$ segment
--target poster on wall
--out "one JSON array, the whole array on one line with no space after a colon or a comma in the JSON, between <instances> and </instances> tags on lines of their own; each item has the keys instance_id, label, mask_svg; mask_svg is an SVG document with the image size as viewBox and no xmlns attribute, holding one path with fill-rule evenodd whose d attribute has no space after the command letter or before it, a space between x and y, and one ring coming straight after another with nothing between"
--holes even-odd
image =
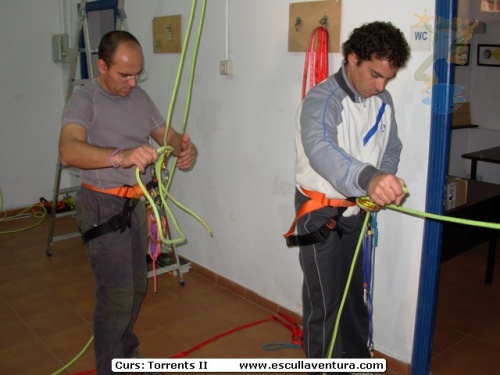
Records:
<instances>
[{"instance_id":1,"label":"poster on wall","mask_svg":"<svg viewBox=\"0 0 500 375\"><path fill-rule=\"evenodd\" d=\"M477 52L477 65L482 66L493 66L500 67L500 45L493 45L479 44Z\"/></svg>"},{"instance_id":2,"label":"poster on wall","mask_svg":"<svg viewBox=\"0 0 500 375\"><path fill-rule=\"evenodd\" d=\"M481 0L481 12L500 12L500 0Z\"/></svg>"}]
</instances>

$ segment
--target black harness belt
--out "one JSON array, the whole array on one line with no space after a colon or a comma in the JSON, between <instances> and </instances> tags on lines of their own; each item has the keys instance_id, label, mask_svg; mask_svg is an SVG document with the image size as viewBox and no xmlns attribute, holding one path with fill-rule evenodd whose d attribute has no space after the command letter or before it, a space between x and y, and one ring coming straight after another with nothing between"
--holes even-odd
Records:
<instances>
[{"instance_id":1,"label":"black harness belt","mask_svg":"<svg viewBox=\"0 0 500 375\"><path fill-rule=\"evenodd\" d=\"M120 230L120 233L123 233L128 226L130 228L131 223L130 221L131 215L136 206L137 201L130 198L126 198L123 209L120 213L113 216L106 222L95 226L82 233L82 237L84 244L88 243L91 240L103 235Z\"/></svg>"},{"instance_id":2,"label":"black harness belt","mask_svg":"<svg viewBox=\"0 0 500 375\"><path fill-rule=\"evenodd\" d=\"M324 242L329 238L331 231L339 231L338 225L338 221L346 209L345 207L338 207L339 213L334 217L329 219L325 224L315 231L313 232L301 235L290 235L285 237L286 241L287 247L298 246L306 246L314 244L320 242Z\"/></svg>"},{"instance_id":3,"label":"black harness belt","mask_svg":"<svg viewBox=\"0 0 500 375\"><path fill-rule=\"evenodd\" d=\"M120 197L125 199L124 207L122 211L112 217L106 222L95 226L82 233L82 237L84 244L97 237L119 230L122 234L128 226L130 228L130 222L131 214L135 208L137 201L135 200L145 195L140 186L137 184L133 186L124 185L119 187L108 189L101 189L89 184L82 183L83 187L96 192L108 194ZM146 190L150 190L156 188L158 185L157 179L153 179L145 186Z\"/></svg>"}]
</instances>

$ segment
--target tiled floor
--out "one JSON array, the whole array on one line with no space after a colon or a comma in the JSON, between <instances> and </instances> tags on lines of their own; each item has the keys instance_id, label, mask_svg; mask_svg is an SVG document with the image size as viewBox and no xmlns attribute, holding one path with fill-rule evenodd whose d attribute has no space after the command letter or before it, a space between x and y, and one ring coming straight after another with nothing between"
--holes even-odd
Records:
<instances>
[{"instance_id":1,"label":"tiled floor","mask_svg":"<svg viewBox=\"0 0 500 375\"><path fill-rule=\"evenodd\" d=\"M49 375L59 370L79 354L92 337L93 281L80 237L55 243L51 257L46 256L47 222L22 233L0 235L0 374L19 375ZM153 291L154 279L150 279L149 290L143 305L135 330L141 341L141 350L150 358L165 358L189 349L209 339L246 324L269 318L275 314L249 301L210 281L191 270L183 274L184 286L180 285L176 276L171 273L165 273L157 276L157 293ZM292 344L291 331L274 319L223 337L193 352L189 357L206 358L224 357L303 358L302 350L293 348L271 351L262 349L264 345L272 342ZM92 342L88 348L63 374L73 374L95 369ZM0 226L0 231L27 224L2 222ZM68 219L59 219L55 229L66 230Z\"/></svg>"},{"instance_id":2,"label":"tiled floor","mask_svg":"<svg viewBox=\"0 0 500 375\"><path fill-rule=\"evenodd\" d=\"M487 253L487 245L484 244L457 257L453 258L442 264L436 319L436 327L434 339L433 358L431 367L433 375L487 375L500 374L500 357L499 353L500 341L500 266L497 258L492 284L484 284Z\"/></svg>"},{"instance_id":3,"label":"tiled floor","mask_svg":"<svg viewBox=\"0 0 500 375\"><path fill-rule=\"evenodd\" d=\"M92 334L93 282L80 238L56 242L52 257L46 256L47 221L27 231L0 235L0 374L29 375L50 375L71 363L61 374L73 374L95 369L91 339ZM482 247L444 263L437 317L437 329L432 370L436 375L455 374L496 374L500 368L500 356L496 354L500 343L500 275L496 274L496 284L486 286L482 282L486 248ZM136 327L143 350L148 357L166 358L237 327L271 317L276 314L234 293L192 270L184 274L185 286L180 286L175 276L170 273L157 276L158 290L154 294L152 281ZM189 357L206 358L228 357L301 358L304 353L299 349L264 350L263 345L276 342L291 344L291 332L274 319L223 337L195 351ZM27 225L26 220L17 222L0 222L0 231ZM57 229L64 231L71 222L65 223L68 219L59 219Z\"/></svg>"}]
</instances>

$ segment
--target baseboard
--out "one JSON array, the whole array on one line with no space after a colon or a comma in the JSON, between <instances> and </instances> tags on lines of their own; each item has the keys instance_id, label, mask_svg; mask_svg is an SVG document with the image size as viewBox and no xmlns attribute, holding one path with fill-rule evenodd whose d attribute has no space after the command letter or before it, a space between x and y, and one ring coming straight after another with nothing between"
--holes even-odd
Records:
<instances>
[{"instance_id":1,"label":"baseboard","mask_svg":"<svg viewBox=\"0 0 500 375\"><path fill-rule=\"evenodd\" d=\"M302 316L283 307L276 303L256 294L255 292L244 287L196 263L189 259L181 257L190 263L191 267L190 271L199 275L216 284L221 286L238 295L275 314L283 314L293 319L293 321L302 326ZM384 358L387 362L387 369L389 373L391 372L398 375L410 375L410 364L402 362L377 351L375 351L375 358Z\"/></svg>"},{"instance_id":2,"label":"baseboard","mask_svg":"<svg viewBox=\"0 0 500 375\"><path fill-rule=\"evenodd\" d=\"M377 358L381 358L386 359L386 367L388 371L386 372L390 372L399 375L410 375L411 371L411 364L400 361L375 350L375 354L374 357Z\"/></svg>"},{"instance_id":3,"label":"baseboard","mask_svg":"<svg viewBox=\"0 0 500 375\"><path fill-rule=\"evenodd\" d=\"M254 292L204 267L189 259L185 259L191 264L191 272L195 273L203 277L216 284L221 286L238 295L268 310L273 313L278 314L280 313L286 315L299 325L302 325L302 317L298 314L282 307L276 303L273 302L260 296Z\"/></svg>"}]
</instances>

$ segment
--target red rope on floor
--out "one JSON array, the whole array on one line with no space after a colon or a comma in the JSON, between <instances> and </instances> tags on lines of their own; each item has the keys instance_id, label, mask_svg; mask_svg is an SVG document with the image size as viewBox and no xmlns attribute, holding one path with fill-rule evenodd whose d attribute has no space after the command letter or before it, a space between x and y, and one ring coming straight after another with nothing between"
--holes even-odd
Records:
<instances>
[{"instance_id":1,"label":"red rope on floor","mask_svg":"<svg viewBox=\"0 0 500 375\"><path fill-rule=\"evenodd\" d=\"M87 370L82 372L74 373L71 375L84 375L96 373L98 371L95 369L91 370Z\"/></svg>"},{"instance_id":2,"label":"red rope on floor","mask_svg":"<svg viewBox=\"0 0 500 375\"><path fill-rule=\"evenodd\" d=\"M253 327L266 322L274 320L278 321L280 323L292 333L292 340L294 344L301 345L303 332L300 326L289 317L279 312L279 316L272 315L267 318L246 324L217 335L204 341L185 351L183 351L169 357L170 358L182 358L198 350L208 344L216 341L221 338L242 330ZM73 375L83 375L95 373L96 369L72 374Z\"/></svg>"},{"instance_id":3,"label":"red rope on floor","mask_svg":"<svg viewBox=\"0 0 500 375\"><path fill-rule=\"evenodd\" d=\"M302 336L303 332L299 325L286 315L279 313L280 317L273 315L265 319L246 324L223 333L206 340L199 344L186 351L179 352L169 358L181 358L190 354L194 352L202 347L219 339L234 333L272 320L276 320L282 324L286 328L292 332L292 340L294 344L301 345L302 341Z\"/></svg>"}]
</instances>

